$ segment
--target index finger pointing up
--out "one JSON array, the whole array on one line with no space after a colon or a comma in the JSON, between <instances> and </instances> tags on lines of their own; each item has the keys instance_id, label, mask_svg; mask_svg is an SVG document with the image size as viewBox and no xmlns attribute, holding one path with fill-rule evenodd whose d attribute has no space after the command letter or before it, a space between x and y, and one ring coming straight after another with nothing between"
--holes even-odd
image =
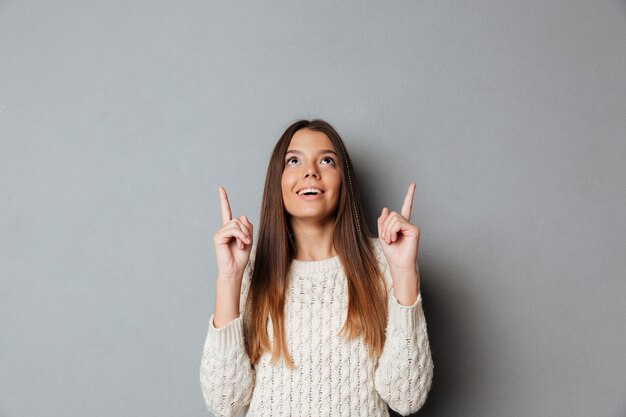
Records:
<instances>
[{"instance_id":1,"label":"index finger pointing up","mask_svg":"<svg viewBox=\"0 0 626 417\"><path fill-rule=\"evenodd\" d=\"M415 189L416 187L416 183L411 183L408 188L407 193L404 200L401 211L401 215L407 219L410 222L410 218Z\"/></svg>"},{"instance_id":2,"label":"index finger pointing up","mask_svg":"<svg viewBox=\"0 0 626 417\"><path fill-rule=\"evenodd\" d=\"M224 225L232 219L232 215L231 210L226 192L224 188L221 186L219 187L220 197L220 201L222 220L222 225Z\"/></svg>"}]
</instances>

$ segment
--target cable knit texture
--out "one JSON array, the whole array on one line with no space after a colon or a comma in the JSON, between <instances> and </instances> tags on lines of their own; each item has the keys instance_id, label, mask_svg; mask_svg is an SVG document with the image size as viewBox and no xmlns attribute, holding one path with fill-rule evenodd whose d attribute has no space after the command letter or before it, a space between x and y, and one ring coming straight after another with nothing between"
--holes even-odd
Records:
<instances>
[{"instance_id":1,"label":"cable knit texture","mask_svg":"<svg viewBox=\"0 0 626 417\"><path fill-rule=\"evenodd\" d=\"M203 396L208 410L217 416L234 416L242 412L247 416L389 416L387 405L402 415L414 413L424 404L431 386L433 367L421 294L412 306L401 306L393 294L391 273L378 238L370 238L388 289L388 318L385 344L380 358L370 358L361 337L348 342L338 336L346 317L348 302L347 279L338 256L320 261L292 261L290 272L290 286L285 308L287 346L298 369L291 371L281 358L275 367L270 364L271 353L265 352L253 368L245 350L242 322L243 310L250 283L256 247L252 248L250 259L243 277L240 304L240 316L221 328L215 329L211 315L200 367L200 380ZM271 317L267 329L272 342L273 336Z\"/></svg>"}]
</instances>

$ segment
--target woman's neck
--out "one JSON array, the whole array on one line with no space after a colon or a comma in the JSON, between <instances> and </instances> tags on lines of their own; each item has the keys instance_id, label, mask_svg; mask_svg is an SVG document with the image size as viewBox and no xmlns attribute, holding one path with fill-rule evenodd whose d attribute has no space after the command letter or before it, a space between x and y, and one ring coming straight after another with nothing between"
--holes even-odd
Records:
<instances>
[{"instance_id":1,"label":"woman's neck","mask_svg":"<svg viewBox=\"0 0 626 417\"><path fill-rule=\"evenodd\" d=\"M312 225L299 222L291 225L294 234L295 242L295 259L305 261L313 261L331 258L337 255L333 243L333 223L328 223L324 225Z\"/></svg>"}]
</instances>

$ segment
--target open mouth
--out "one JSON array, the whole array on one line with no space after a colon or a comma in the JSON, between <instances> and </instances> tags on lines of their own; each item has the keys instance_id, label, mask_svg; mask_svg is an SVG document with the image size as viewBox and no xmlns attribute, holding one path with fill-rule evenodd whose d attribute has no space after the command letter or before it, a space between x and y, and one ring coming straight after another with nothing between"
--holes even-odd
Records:
<instances>
[{"instance_id":1,"label":"open mouth","mask_svg":"<svg viewBox=\"0 0 626 417\"><path fill-rule=\"evenodd\" d=\"M297 195L302 196L319 196L325 193L324 192L324 191L320 189L314 188L306 188L296 192Z\"/></svg>"}]
</instances>

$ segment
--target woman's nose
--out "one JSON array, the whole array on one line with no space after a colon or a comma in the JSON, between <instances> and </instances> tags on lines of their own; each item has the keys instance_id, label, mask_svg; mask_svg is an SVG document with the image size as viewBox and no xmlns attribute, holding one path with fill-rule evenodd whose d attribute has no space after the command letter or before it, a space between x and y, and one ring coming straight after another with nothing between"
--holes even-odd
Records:
<instances>
[{"instance_id":1,"label":"woman's nose","mask_svg":"<svg viewBox=\"0 0 626 417\"><path fill-rule=\"evenodd\" d=\"M319 176L315 170L311 168L308 168L306 171L305 178L307 178L311 176L314 177L319 178Z\"/></svg>"}]
</instances>

